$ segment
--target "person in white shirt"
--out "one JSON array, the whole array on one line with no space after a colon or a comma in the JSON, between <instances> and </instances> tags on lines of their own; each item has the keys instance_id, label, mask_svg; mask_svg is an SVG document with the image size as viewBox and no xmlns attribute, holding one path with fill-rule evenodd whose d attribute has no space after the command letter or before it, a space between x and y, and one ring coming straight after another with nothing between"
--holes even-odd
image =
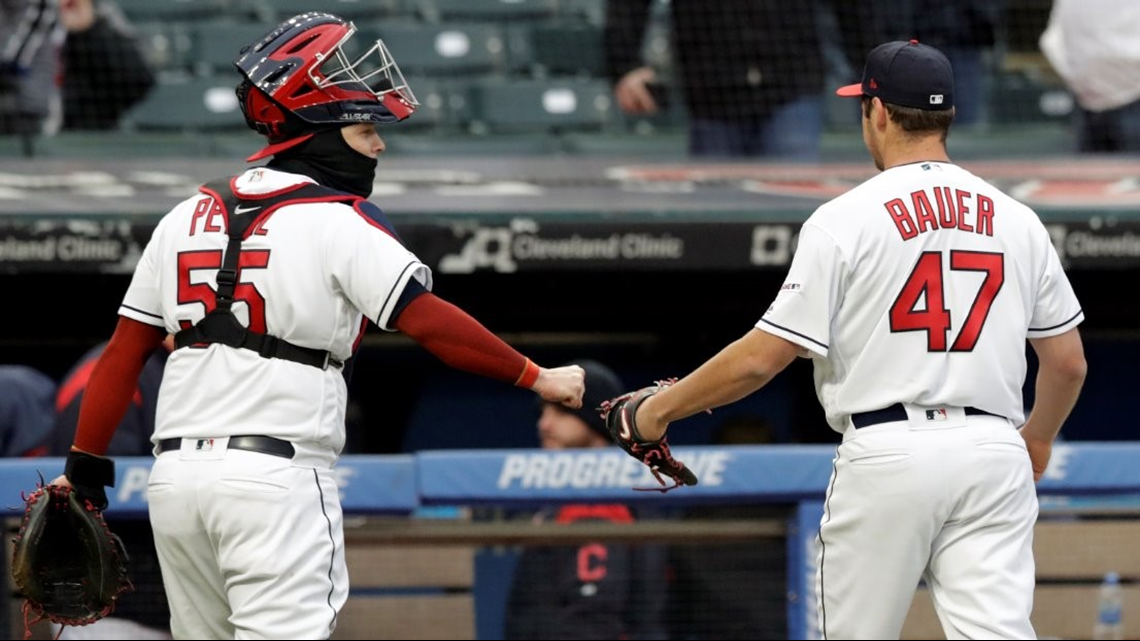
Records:
<instances>
[{"instance_id":1,"label":"person in white shirt","mask_svg":"<svg viewBox=\"0 0 1140 641\"><path fill-rule=\"evenodd\" d=\"M1140 37L1140 4L1134 0L1054 0L1047 28L1040 38L1040 48L1075 96L1079 108L1077 116L1079 150L1086 152L1140 152Z\"/></svg>"},{"instance_id":2,"label":"person in white shirt","mask_svg":"<svg viewBox=\"0 0 1140 641\"><path fill-rule=\"evenodd\" d=\"M1031 539L1038 509L1034 483L1046 470L1054 438L1076 402L1087 369L1077 326L1084 316L1045 228L1032 210L950 161L944 144L954 115L954 78L950 63L940 51L912 40L882 44L869 54L861 83L839 89L838 95L862 98L864 141L880 174L818 208L803 225L794 259L780 291L754 328L681 380L646 399L632 412L637 441L653 444L663 438L670 422L738 400L762 387L799 355L812 359L818 396L831 427L841 434L821 524L818 584L820 628L825 639L897 639L920 579L925 578L948 638L1034 639L1030 618L1035 578ZM1026 420L1021 393L1027 369L1025 347L1027 339L1039 358L1036 404Z\"/></svg>"}]
</instances>

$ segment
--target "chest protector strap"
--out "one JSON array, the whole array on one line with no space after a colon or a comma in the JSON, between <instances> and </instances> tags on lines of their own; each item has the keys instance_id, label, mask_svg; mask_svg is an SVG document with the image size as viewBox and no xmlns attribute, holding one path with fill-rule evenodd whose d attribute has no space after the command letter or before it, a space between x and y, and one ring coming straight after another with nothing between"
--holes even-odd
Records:
<instances>
[{"instance_id":1,"label":"chest protector strap","mask_svg":"<svg viewBox=\"0 0 1140 641\"><path fill-rule=\"evenodd\" d=\"M221 269L217 272L216 306L198 323L175 334L174 341L177 348L208 345L217 343L232 347L252 350L264 358L279 358L323 369L343 367L343 363L326 351L298 346L274 336L256 333L243 326L232 311L235 289L240 277L239 262L242 242L249 234L257 221L263 220L279 207L302 202L356 202L360 197L308 183L287 192L256 198L243 198L233 192L229 178L205 184L200 191L213 197L222 209L227 222L228 243L224 253ZM243 215L248 212L256 212L257 216Z\"/></svg>"}]
</instances>

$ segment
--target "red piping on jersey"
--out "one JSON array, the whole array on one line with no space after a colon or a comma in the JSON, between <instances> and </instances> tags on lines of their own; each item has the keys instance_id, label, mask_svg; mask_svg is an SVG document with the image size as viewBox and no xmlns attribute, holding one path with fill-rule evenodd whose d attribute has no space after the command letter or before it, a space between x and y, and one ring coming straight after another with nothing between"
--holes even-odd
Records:
<instances>
[{"instance_id":1,"label":"red piping on jersey","mask_svg":"<svg viewBox=\"0 0 1140 641\"><path fill-rule=\"evenodd\" d=\"M382 231L397 241L400 241L389 229L378 223L359 209L359 205L366 200L364 199L360 199L352 205L355 212L366 221L370 225Z\"/></svg>"},{"instance_id":2,"label":"red piping on jersey","mask_svg":"<svg viewBox=\"0 0 1140 641\"><path fill-rule=\"evenodd\" d=\"M526 368L528 359L501 340L464 311L429 292L418 296L400 313L395 322L395 328L411 338L448 365L458 369L509 383L515 383Z\"/></svg>"},{"instance_id":3,"label":"red piping on jersey","mask_svg":"<svg viewBox=\"0 0 1140 641\"><path fill-rule=\"evenodd\" d=\"M561 508L557 513L556 522L562 524L572 523L581 520L603 520L618 523L633 523L634 519L628 507L616 504L608 505L568 505Z\"/></svg>"},{"instance_id":4,"label":"red piping on jersey","mask_svg":"<svg viewBox=\"0 0 1140 641\"><path fill-rule=\"evenodd\" d=\"M243 236L243 240L248 238L257 229L279 208L289 205L328 202L356 202L364 199L356 195L346 194L342 196L306 198L301 198L278 203L262 211L248 226ZM230 178L230 187L233 194L242 200L262 200L291 192L311 184L304 182L271 192L249 196L243 195L238 191L236 182L238 177ZM228 234L229 227L228 212L219 193L203 185L198 191L211 197L222 211L224 224Z\"/></svg>"},{"instance_id":5,"label":"red piping on jersey","mask_svg":"<svg viewBox=\"0 0 1140 641\"><path fill-rule=\"evenodd\" d=\"M266 209L253 220L248 227L243 235L243 239L246 239L274 213L282 207L300 204L320 203L331 202L344 202L354 200L359 200L358 196L346 195L342 197L323 197L305 198L285 201L272 206Z\"/></svg>"}]
</instances>

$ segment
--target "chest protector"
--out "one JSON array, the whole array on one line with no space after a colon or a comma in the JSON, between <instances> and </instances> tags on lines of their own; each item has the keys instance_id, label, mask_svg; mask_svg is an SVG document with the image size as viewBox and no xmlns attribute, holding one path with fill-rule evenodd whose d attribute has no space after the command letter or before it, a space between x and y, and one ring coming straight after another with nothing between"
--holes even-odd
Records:
<instances>
[{"instance_id":1,"label":"chest protector","mask_svg":"<svg viewBox=\"0 0 1140 641\"><path fill-rule=\"evenodd\" d=\"M254 351L264 358L279 358L323 369L332 366L339 369L345 365L326 351L298 346L278 337L253 332L239 322L232 310L235 288L240 279L239 261L242 242L266 219L278 208L292 204L331 202L355 203L363 198L310 183L304 183L290 189L257 196L240 196L233 191L231 179L221 179L202 186L199 191L212 197L221 208L227 231L228 243L223 255L222 266L217 274L216 306L196 324L177 333L174 338L176 348L195 347L217 344ZM243 215L247 212L257 215Z\"/></svg>"}]
</instances>

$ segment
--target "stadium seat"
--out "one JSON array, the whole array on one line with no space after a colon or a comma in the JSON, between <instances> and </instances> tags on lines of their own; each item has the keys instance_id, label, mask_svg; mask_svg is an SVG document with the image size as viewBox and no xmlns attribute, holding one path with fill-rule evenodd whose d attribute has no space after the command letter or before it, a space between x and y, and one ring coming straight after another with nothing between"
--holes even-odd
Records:
<instances>
[{"instance_id":1,"label":"stadium seat","mask_svg":"<svg viewBox=\"0 0 1140 641\"><path fill-rule=\"evenodd\" d=\"M604 21L606 0L561 0L559 8L560 15L567 17L571 17L583 19L593 24L601 25Z\"/></svg>"},{"instance_id":2,"label":"stadium seat","mask_svg":"<svg viewBox=\"0 0 1140 641\"><path fill-rule=\"evenodd\" d=\"M129 111L124 117L124 126L141 130L204 130L233 128L244 129L245 125L234 91L237 78L207 78L161 79L144 100Z\"/></svg>"},{"instance_id":3,"label":"stadium seat","mask_svg":"<svg viewBox=\"0 0 1140 641\"><path fill-rule=\"evenodd\" d=\"M253 10L252 4L242 1L233 2L226 0L115 0L115 3L132 23L155 21L168 22L182 20L212 19L220 15L249 15Z\"/></svg>"},{"instance_id":4,"label":"stadium seat","mask_svg":"<svg viewBox=\"0 0 1140 641\"><path fill-rule=\"evenodd\" d=\"M618 120L609 85L605 81L570 79L521 80L488 79L477 84L474 90L476 117L494 131L530 130L541 129L562 131L599 129Z\"/></svg>"},{"instance_id":5,"label":"stadium seat","mask_svg":"<svg viewBox=\"0 0 1140 641\"><path fill-rule=\"evenodd\" d=\"M553 21L531 26L529 31L534 62L551 74L565 74L601 77L605 74L605 64L602 31L600 27L586 23L575 21Z\"/></svg>"},{"instance_id":6,"label":"stadium seat","mask_svg":"<svg viewBox=\"0 0 1140 641\"><path fill-rule=\"evenodd\" d=\"M488 73L503 70L506 65L506 58L503 32L498 26L489 24L459 23L434 24L428 25L413 23L382 23L375 26L375 31L383 40L405 74L428 75L459 75ZM366 35L363 27L361 37L376 37Z\"/></svg>"},{"instance_id":7,"label":"stadium seat","mask_svg":"<svg viewBox=\"0 0 1140 641\"><path fill-rule=\"evenodd\" d=\"M1003 73L994 78L989 98L989 113L991 122L998 124L1010 123L1047 122L1067 122L1074 111L1075 102L1070 92L1058 84L1049 84L1020 73Z\"/></svg>"},{"instance_id":8,"label":"stadium seat","mask_svg":"<svg viewBox=\"0 0 1140 641\"><path fill-rule=\"evenodd\" d=\"M212 145L209 137L193 132L169 131L130 132L126 131L64 131L52 136L41 137L36 144L36 156L44 158L59 158L76 160L97 161L112 159L143 159L202 158L211 156Z\"/></svg>"},{"instance_id":9,"label":"stadium seat","mask_svg":"<svg viewBox=\"0 0 1140 641\"><path fill-rule=\"evenodd\" d=\"M398 11L399 0L325 0L321 2L314 2L310 0L265 0L265 4L271 8L277 20L282 20L301 13L316 11L323 11L337 15L348 20L356 21L365 19L391 17Z\"/></svg>"},{"instance_id":10,"label":"stadium seat","mask_svg":"<svg viewBox=\"0 0 1140 641\"><path fill-rule=\"evenodd\" d=\"M623 157L631 157L661 159L666 158L683 159L687 158L687 137L683 131L668 131L649 134L616 134L612 132L568 133L562 136L562 147L566 153L579 156Z\"/></svg>"},{"instance_id":11,"label":"stadium seat","mask_svg":"<svg viewBox=\"0 0 1140 641\"><path fill-rule=\"evenodd\" d=\"M189 60L189 52L191 48L191 39L188 22L180 21L167 22L139 22L131 26L144 59L158 72L185 69Z\"/></svg>"},{"instance_id":12,"label":"stadium seat","mask_svg":"<svg viewBox=\"0 0 1140 641\"><path fill-rule=\"evenodd\" d=\"M531 19L554 16L559 0L402 0L404 13L416 13L430 21L464 20L469 19L476 20L499 21L515 19Z\"/></svg>"},{"instance_id":13,"label":"stadium seat","mask_svg":"<svg viewBox=\"0 0 1140 641\"><path fill-rule=\"evenodd\" d=\"M429 128L441 129L462 127L470 120L471 102L469 95L469 82L461 80L440 80L417 77L408 77L407 81L420 106L414 115L399 125L401 131L408 128L418 129Z\"/></svg>"},{"instance_id":14,"label":"stadium seat","mask_svg":"<svg viewBox=\"0 0 1140 641\"><path fill-rule=\"evenodd\" d=\"M494 135L443 134L428 132L405 133L397 130L392 135L385 135L388 160L403 156L470 157L494 158L501 156L546 156L561 152L560 142L557 137L544 132ZM383 167L378 174L378 180L384 180Z\"/></svg>"},{"instance_id":15,"label":"stadium seat","mask_svg":"<svg viewBox=\"0 0 1140 641\"><path fill-rule=\"evenodd\" d=\"M258 41L273 29L276 24L262 23L243 23L210 21L191 25L191 48L189 58L196 70L202 75L209 75L213 73L232 73L237 77L233 62L238 56L242 46Z\"/></svg>"}]
</instances>

